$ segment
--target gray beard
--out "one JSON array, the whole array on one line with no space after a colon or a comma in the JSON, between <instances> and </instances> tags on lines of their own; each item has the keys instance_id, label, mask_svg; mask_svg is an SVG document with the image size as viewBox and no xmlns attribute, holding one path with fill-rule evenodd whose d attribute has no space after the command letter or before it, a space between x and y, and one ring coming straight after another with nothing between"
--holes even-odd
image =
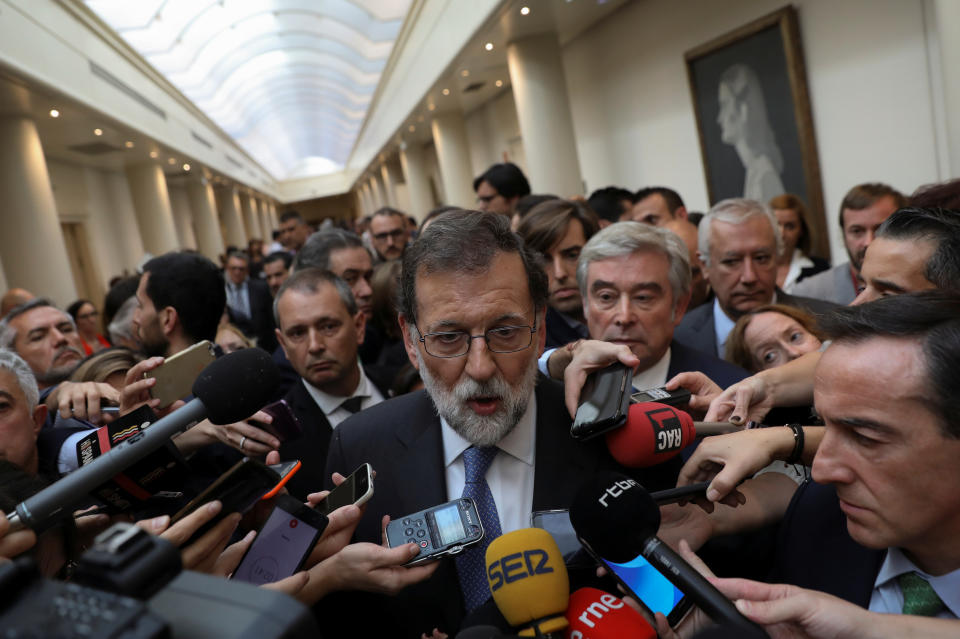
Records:
<instances>
[{"instance_id":1,"label":"gray beard","mask_svg":"<svg viewBox=\"0 0 960 639\"><path fill-rule=\"evenodd\" d=\"M448 389L432 375L424 363L422 354L417 348L417 355L420 375L426 389L433 401L439 416L445 420L455 432L475 446L482 447L493 446L513 430L526 411L529 400L535 386L538 372L536 359L532 359L516 387L511 387L499 374L484 382L478 382L465 373L452 389ZM497 410L490 416L478 416L466 403L469 399L482 396L502 398Z\"/></svg>"}]
</instances>

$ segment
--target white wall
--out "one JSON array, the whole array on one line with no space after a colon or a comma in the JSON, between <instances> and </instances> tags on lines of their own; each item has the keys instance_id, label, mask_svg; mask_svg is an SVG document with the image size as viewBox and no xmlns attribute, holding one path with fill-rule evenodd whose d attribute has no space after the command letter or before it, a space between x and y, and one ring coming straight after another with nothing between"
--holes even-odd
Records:
<instances>
[{"instance_id":1,"label":"white wall","mask_svg":"<svg viewBox=\"0 0 960 639\"><path fill-rule=\"evenodd\" d=\"M525 170L525 157L522 151L522 141L517 113L512 91L507 89L488 102L477 108L465 116L465 122L470 149L471 165L475 176L479 175L493 164L503 162L504 154L513 162Z\"/></svg>"},{"instance_id":2,"label":"white wall","mask_svg":"<svg viewBox=\"0 0 960 639\"><path fill-rule=\"evenodd\" d=\"M426 173L429 179L433 184L435 188L437 196L437 205L443 204L447 203L439 168L435 145L431 142L424 145L423 150L423 159Z\"/></svg>"},{"instance_id":3,"label":"white wall","mask_svg":"<svg viewBox=\"0 0 960 639\"><path fill-rule=\"evenodd\" d=\"M563 56L581 168L589 190L615 183L631 189L661 183L678 189L690 209L705 210L709 205L683 52L783 6L783 0L691 0L680 3L667 0L631 2L566 45ZM834 259L846 257L835 217L840 200L850 187L863 181L884 181L909 194L920 184L947 178L939 170L922 2L898 0L796 0L823 185L827 219ZM944 60L944 69L956 68Z\"/></svg>"}]
</instances>

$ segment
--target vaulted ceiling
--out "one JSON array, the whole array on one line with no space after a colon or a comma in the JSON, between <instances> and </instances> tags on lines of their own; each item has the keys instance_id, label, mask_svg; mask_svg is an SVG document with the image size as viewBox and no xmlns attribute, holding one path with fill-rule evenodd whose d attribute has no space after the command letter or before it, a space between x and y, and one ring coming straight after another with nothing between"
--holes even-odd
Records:
<instances>
[{"instance_id":1,"label":"vaulted ceiling","mask_svg":"<svg viewBox=\"0 0 960 639\"><path fill-rule=\"evenodd\" d=\"M275 177L278 181L339 171L349 156L411 0L87 0L85 4Z\"/></svg>"}]
</instances>

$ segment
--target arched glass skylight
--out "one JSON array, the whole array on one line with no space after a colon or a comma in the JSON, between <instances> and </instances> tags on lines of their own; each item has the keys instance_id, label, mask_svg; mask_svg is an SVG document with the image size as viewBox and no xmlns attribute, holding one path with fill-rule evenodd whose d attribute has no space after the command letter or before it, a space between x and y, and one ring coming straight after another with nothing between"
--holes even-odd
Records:
<instances>
[{"instance_id":1,"label":"arched glass skylight","mask_svg":"<svg viewBox=\"0 0 960 639\"><path fill-rule=\"evenodd\" d=\"M86 0L87 5L278 180L332 172L344 167L411 0Z\"/></svg>"}]
</instances>

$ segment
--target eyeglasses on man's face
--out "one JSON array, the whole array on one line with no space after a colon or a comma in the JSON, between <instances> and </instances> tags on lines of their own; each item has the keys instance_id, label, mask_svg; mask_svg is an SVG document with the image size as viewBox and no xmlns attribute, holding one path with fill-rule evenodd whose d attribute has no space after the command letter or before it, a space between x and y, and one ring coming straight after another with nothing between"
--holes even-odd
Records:
<instances>
[{"instance_id":1,"label":"eyeglasses on man's face","mask_svg":"<svg viewBox=\"0 0 960 639\"><path fill-rule=\"evenodd\" d=\"M472 340L481 338L485 340L488 349L495 353L510 353L524 350L532 344L533 335L536 331L536 324L532 325L517 325L499 326L486 330L483 334L473 335L463 330L434 332L423 334L417 326L417 331L421 335L419 339L428 354L442 358L453 358L466 355L469 351Z\"/></svg>"}]
</instances>

